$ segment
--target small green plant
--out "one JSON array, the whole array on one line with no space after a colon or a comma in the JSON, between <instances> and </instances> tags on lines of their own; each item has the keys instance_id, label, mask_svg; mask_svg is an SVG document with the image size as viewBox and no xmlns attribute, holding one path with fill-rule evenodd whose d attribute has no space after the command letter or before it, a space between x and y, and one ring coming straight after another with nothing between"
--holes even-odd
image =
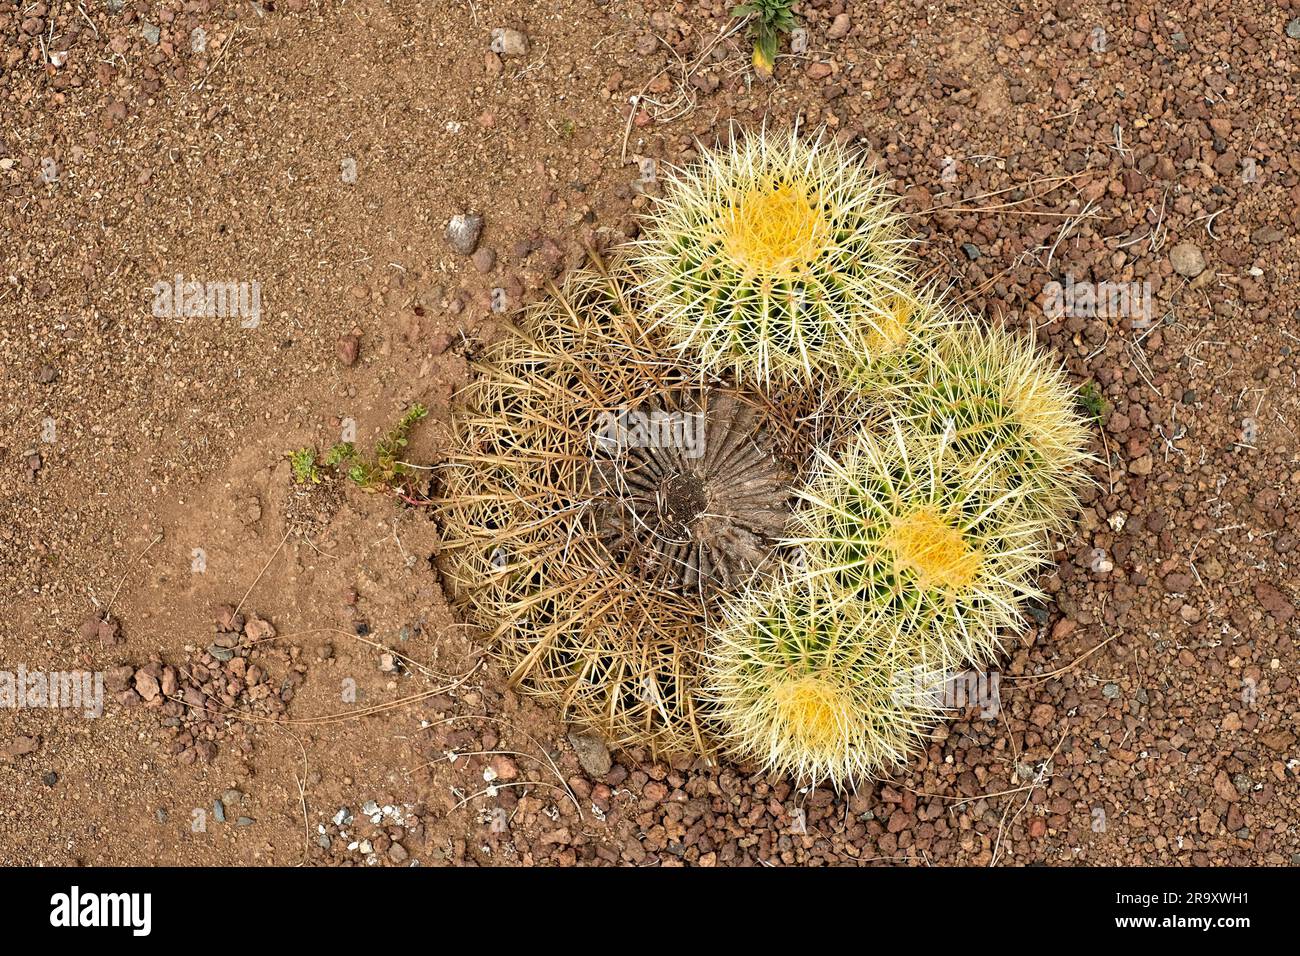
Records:
<instances>
[{"instance_id":1,"label":"small green plant","mask_svg":"<svg viewBox=\"0 0 1300 956\"><path fill-rule=\"evenodd\" d=\"M409 441L408 436L412 427L428 415L428 409L417 402L407 411L393 428L377 443L373 456L368 459L360 455L352 442L342 442L330 447L323 463L332 468L343 470L347 477L366 491L390 490L401 491L406 481L416 473L415 467L401 460L401 456Z\"/></svg>"},{"instance_id":2,"label":"small green plant","mask_svg":"<svg viewBox=\"0 0 1300 956\"><path fill-rule=\"evenodd\" d=\"M366 491L392 490L411 503L426 503L408 497L405 486L408 479L415 475L416 467L402 460L402 453L408 444L408 435L413 426L428 415L428 409L417 402L407 411L393 428L379 441L371 458L363 457L352 442L340 442L331 447L319 461L314 448L304 447L289 454L293 479L296 484L319 484L322 480L322 467L343 475Z\"/></svg>"},{"instance_id":3,"label":"small green plant","mask_svg":"<svg viewBox=\"0 0 1300 956\"><path fill-rule=\"evenodd\" d=\"M1078 403L1094 421L1100 422L1106 408L1106 401L1095 382L1088 381L1079 388Z\"/></svg>"},{"instance_id":4,"label":"small green plant","mask_svg":"<svg viewBox=\"0 0 1300 956\"><path fill-rule=\"evenodd\" d=\"M791 10L794 0L750 0L733 8L732 16L739 18L751 17L748 34L754 41L752 61L755 70L765 77L771 74L779 48L780 36L791 32L795 25L795 19Z\"/></svg>"},{"instance_id":5,"label":"small green plant","mask_svg":"<svg viewBox=\"0 0 1300 956\"><path fill-rule=\"evenodd\" d=\"M316 462L316 453L314 448L304 447L289 454L293 480L299 484L317 484L322 480Z\"/></svg>"}]
</instances>

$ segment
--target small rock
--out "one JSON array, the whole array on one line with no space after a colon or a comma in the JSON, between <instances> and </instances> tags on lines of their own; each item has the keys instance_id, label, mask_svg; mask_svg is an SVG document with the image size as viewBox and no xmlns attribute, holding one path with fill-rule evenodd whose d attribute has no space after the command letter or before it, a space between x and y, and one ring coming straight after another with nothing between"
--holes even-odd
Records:
<instances>
[{"instance_id":1,"label":"small rock","mask_svg":"<svg viewBox=\"0 0 1300 956\"><path fill-rule=\"evenodd\" d=\"M405 848L399 843L393 843L390 847L388 853L389 859L396 864L402 864L408 859L409 855Z\"/></svg>"},{"instance_id":2,"label":"small rock","mask_svg":"<svg viewBox=\"0 0 1300 956\"><path fill-rule=\"evenodd\" d=\"M1272 585L1261 581L1254 586L1254 595L1259 604L1280 624L1285 624L1294 616L1295 612L1294 606L1284 593Z\"/></svg>"},{"instance_id":3,"label":"small rock","mask_svg":"<svg viewBox=\"0 0 1300 956\"><path fill-rule=\"evenodd\" d=\"M214 617L219 629L223 631L241 631L245 623L244 615L236 612L236 607L226 604L215 609Z\"/></svg>"},{"instance_id":4,"label":"small rock","mask_svg":"<svg viewBox=\"0 0 1300 956\"><path fill-rule=\"evenodd\" d=\"M1300 16L1289 22L1285 28L1285 32L1288 37L1292 39L1300 39Z\"/></svg>"},{"instance_id":5,"label":"small rock","mask_svg":"<svg viewBox=\"0 0 1300 956\"><path fill-rule=\"evenodd\" d=\"M975 261L981 257L981 251L977 246L968 242L962 244L962 249L968 260Z\"/></svg>"},{"instance_id":6,"label":"small rock","mask_svg":"<svg viewBox=\"0 0 1300 956\"><path fill-rule=\"evenodd\" d=\"M444 331L436 333L430 337L429 344L429 351L432 356L437 356L442 354L459 338L453 333Z\"/></svg>"},{"instance_id":7,"label":"small rock","mask_svg":"<svg viewBox=\"0 0 1300 956\"><path fill-rule=\"evenodd\" d=\"M1220 771L1213 781L1213 788L1217 796L1226 801L1233 802L1240 800L1241 796L1234 785L1226 772Z\"/></svg>"},{"instance_id":8,"label":"small rock","mask_svg":"<svg viewBox=\"0 0 1300 956\"><path fill-rule=\"evenodd\" d=\"M1270 749L1276 752L1283 753L1289 750L1296 743L1296 734L1286 730L1279 730L1261 736L1262 742Z\"/></svg>"},{"instance_id":9,"label":"small rock","mask_svg":"<svg viewBox=\"0 0 1300 956\"><path fill-rule=\"evenodd\" d=\"M134 674L134 686L136 691L145 702L151 701L160 695L160 685L158 680L141 668Z\"/></svg>"},{"instance_id":10,"label":"small rock","mask_svg":"<svg viewBox=\"0 0 1300 956\"><path fill-rule=\"evenodd\" d=\"M508 755L500 754L494 754L489 761L489 768L494 775L493 780L498 780L504 782L517 779L519 774L518 766Z\"/></svg>"},{"instance_id":11,"label":"small rock","mask_svg":"<svg viewBox=\"0 0 1300 956\"><path fill-rule=\"evenodd\" d=\"M600 737L592 733L575 733L568 734L568 740L575 750L580 764L587 775L596 780L602 779L610 772L612 761L607 745Z\"/></svg>"},{"instance_id":12,"label":"small rock","mask_svg":"<svg viewBox=\"0 0 1300 956\"><path fill-rule=\"evenodd\" d=\"M117 626L117 620L110 619L108 620L100 620L99 625L99 643L109 648L115 644L121 644L126 642Z\"/></svg>"},{"instance_id":13,"label":"small rock","mask_svg":"<svg viewBox=\"0 0 1300 956\"><path fill-rule=\"evenodd\" d=\"M337 343L336 350L339 361L346 367L351 367L358 361L360 338L354 334L349 334L340 337Z\"/></svg>"},{"instance_id":14,"label":"small rock","mask_svg":"<svg viewBox=\"0 0 1300 956\"><path fill-rule=\"evenodd\" d=\"M161 32L159 27L146 21L143 21L140 28L141 35L149 45L159 45Z\"/></svg>"},{"instance_id":15,"label":"small rock","mask_svg":"<svg viewBox=\"0 0 1300 956\"><path fill-rule=\"evenodd\" d=\"M1077 629L1078 625L1076 621L1068 618L1062 618L1053 626L1052 635L1052 640L1063 640L1069 636Z\"/></svg>"},{"instance_id":16,"label":"small rock","mask_svg":"<svg viewBox=\"0 0 1300 956\"><path fill-rule=\"evenodd\" d=\"M225 808L223 802L219 799L214 801L213 807L214 817L218 823L222 823L226 822Z\"/></svg>"},{"instance_id":17,"label":"small rock","mask_svg":"<svg viewBox=\"0 0 1300 956\"><path fill-rule=\"evenodd\" d=\"M827 38L834 40L841 39L848 35L852 25L850 16L846 13L839 13L834 19L827 32Z\"/></svg>"},{"instance_id":18,"label":"small rock","mask_svg":"<svg viewBox=\"0 0 1300 956\"><path fill-rule=\"evenodd\" d=\"M457 253L466 256L472 255L477 247L483 229L484 221L483 216L473 213L457 214L450 219L446 233L448 242Z\"/></svg>"},{"instance_id":19,"label":"small rock","mask_svg":"<svg viewBox=\"0 0 1300 956\"><path fill-rule=\"evenodd\" d=\"M1189 242L1184 242L1176 245L1170 250L1170 261L1175 272L1187 278L1194 278L1204 271L1206 265L1203 254L1196 244Z\"/></svg>"},{"instance_id":20,"label":"small rock","mask_svg":"<svg viewBox=\"0 0 1300 956\"><path fill-rule=\"evenodd\" d=\"M1113 682L1108 682L1103 686L1102 691L1104 697L1108 699L1115 699L1119 697L1120 693L1119 685Z\"/></svg>"},{"instance_id":21,"label":"small rock","mask_svg":"<svg viewBox=\"0 0 1300 956\"><path fill-rule=\"evenodd\" d=\"M524 56L528 50L528 40L526 35L520 31L506 28L494 28L491 34L490 48L491 52L504 56Z\"/></svg>"},{"instance_id":22,"label":"small rock","mask_svg":"<svg viewBox=\"0 0 1300 956\"><path fill-rule=\"evenodd\" d=\"M253 615L246 623L244 631L249 640L255 643L265 642L275 637L277 632L270 622Z\"/></svg>"},{"instance_id":23,"label":"small rock","mask_svg":"<svg viewBox=\"0 0 1300 956\"><path fill-rule=\"evenodd\" d=\"M471 259L474 265L479 272L485 274L490 272L495 266L497 257L495 250L489 247L482 247L473 253Z\"/></svg>"},{"instance_id":24,"label":"small rock","mask_svg":"<svg viewBox=\"0 0 1300 956\"><path fill-rule=\"evenodd\" d=\"M40 748L41 738L37 736L16 736L7 743L0 747L0 757L9 758L27 755L35 752Z\"/></svg>"}]
</instances>

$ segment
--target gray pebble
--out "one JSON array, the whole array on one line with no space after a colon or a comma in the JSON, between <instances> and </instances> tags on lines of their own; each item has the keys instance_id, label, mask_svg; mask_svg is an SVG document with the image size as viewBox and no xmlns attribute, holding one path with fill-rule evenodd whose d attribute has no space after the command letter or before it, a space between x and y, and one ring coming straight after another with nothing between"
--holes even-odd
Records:
<instances>
[{"instance_id":1,"label":"gray pebble","mask_svg":"<svg viewBox=\"0 0 1300 956\"><path fill-rule=\"evenodd\" d=\"M526 54L528 49L528 40L525 34L517 30L502 28L497 28L492 30L490 45L491 51L503 56L521 56Z\"/></svg>"},{"instance_id":2,"label":"gray pebble","mask_svg":"<svg viewBox=\"0 0 1300 956\"><path fill-rule=\"evenodd\" d=\"M1288 37L1294 39L1300 39L1300 16L1289 22L1285 28L1285 32Z\"/></svg>"},{"instance_id":3,"label":"gray pebble","mask_svg":"<svg viewBox=\"0 0 1300 956\"><path fill-rule=\"evenodd\" d=\"M606 776L612 767L612 760L606 743L594 733L575 733L569 733L568 738L576 753L580 764L585 772L591 777L598 780Z\"/></svg>"},{"instance_id":4,"label":"gray pebble","mask_svg":"<svg viewBox=\"0 0 1300 956\"><path fill-rule=\"evenodd\" d=\"M213 807L215 820L219 823L223 823L226 821L225 808L221 800L218 799L214 801Z\"/></svg>"},{"instance_id":5,"label":"gray pebble","mask_svg":"<svg viewBox=\"0 0 1300 956\"><path fill-rule=\"evenodd\" d=\"M1197 245L1191 242L1182 242L1171 248L1169 256L1171 265L1175 272L1187 278L1194 278L1204 271L1206 265L1203 254Z\"/></svg>"},{"instance_id":6,"label":"gray pebble","mask_svg":"<svg viewBox=\"0 0 1300 956\"><path fill-rule=\"evenodd\" d=\"M160 28L154 24L144 21L141 25L140 32L145 41L152 45L158 45L160 41Z\"/></svg>"},{"instance_id":7,"label":"gray pebble","mask_svg":"<svg viewBox=\"0 0 1300 956\"><path fill-rule=\"evenodd\" d=\"M1120 693L1120 689L1118 684L1112 682L1104 685L1102 691L1104 697L1108 699L1114 699L1118 697Z\"/></svg>"},{"instance_id":8,"label":"gray pebble","mask_svg":"<svg viewBox=\"0 0 1300 956\"><path fill-rule=\"evenodd\" d=\"M483 216L473 213L454 215L449 222L446 233L448 241L454 250L461 255L470 256L475 251L483 229L484 221Z\"/></svg>"}]
</instances>

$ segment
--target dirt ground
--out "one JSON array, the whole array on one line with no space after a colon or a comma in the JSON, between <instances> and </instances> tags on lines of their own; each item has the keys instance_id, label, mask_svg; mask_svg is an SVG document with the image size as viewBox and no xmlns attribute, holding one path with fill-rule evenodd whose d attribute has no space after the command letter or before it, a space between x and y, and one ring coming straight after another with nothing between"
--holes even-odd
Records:
<instances>
[{"instance_id":1,"label":"dirt ground","mask_svg":"<svg viewBox=\"0 0 1300 956\"><path fill-rule=\"evenodd\" d=\"M807 49L784 47L772 82L755 80L728 4L576 0L67 2L0 2L0 670L107 672L103 716L28 707L0 711L0 862L11 864L557 865L562 864L1300 864L1296 594L1300 312L1300 2L801 2ZM435 464L445 439L450 396L504 315L586 256L635 232L643 158L682 163L734 122L745 127L798 122L862 146L896 182L925 262L974 309L1050 343L1078 383L1095 382L1104 398L1093 493L1002 676L999 719L958 713L903 772L852 794L797 790L750 767L661 762L571 739L551 708L517 696L448 609L430 563L438 538L427 509L347 487L294 496L286 452L331 445L351 423L368 446L415 400L432 409L407 457ZM153 315L154 283L174 277L261 283L261 321ZM1155 320L1044 315L1043 286L1067 273L1079 280L1151 283ZM448 246L448 218L473 210L487 222L473 260ZM241 715L197 722L156 685ZM524 33L523 52L490 52L496 27ZM246 618L242 637L230 634L229 604Z\"/></svg>"}]
</instances>

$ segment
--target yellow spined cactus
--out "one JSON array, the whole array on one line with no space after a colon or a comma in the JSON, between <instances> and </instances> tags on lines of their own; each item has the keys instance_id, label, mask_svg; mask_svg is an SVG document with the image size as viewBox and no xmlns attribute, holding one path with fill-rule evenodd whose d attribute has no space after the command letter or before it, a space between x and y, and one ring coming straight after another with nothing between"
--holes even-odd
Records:
<instances>
[{"instance_id":1,"label":"yellow spined cactus","mask_svg":"<svg viewBox=\"0 0 1300 956\"><path fill-rule=\"evenodd\" d=\"M893 347L898 331L897 295L908 296L905 245L885 180L835 142L764 131L739 137L727 148L703 151L699 163L675 173L653 212L633 255L652 312L671 340L712 372L730 372L759 381L807 381Z\"/></svg>"},{"instance_id":2,"label":"yellow spined cactus","mask_svg":"<svg viewBox=\"0 0 1300 956\"><path fill-rule=\"evenodd\" d=\"M1079 486L1088 479L1082 466L1089 458L1090 430L1077 409L1077 395L1060 367L1027 338L1002 329L984 329L969 319L946 326L937 326L933 335L918 338L904 360L867 377L873 394L883 401L883 410L919 432L934 436L947 435L949 444L962 456L995 459L997 482L1026 490L1027 503L1054 529L1064 529L1077 507Z\"/></svg>"},{"instance_id":3,"label":"yellow spined cactus","mask_svg":"<svg viewBox=\"0 0 1300 956\"><path fill-rule=\"evenodd\" d=\"M802 573L822 583L847 608L860 604L878 618L891 620L925 659L943 667L986 664L998 655L1003 630L1019 627L1024 602L1039 595L1034 575L1047 557L1047 522L1030 508L1025 491L1006 485L999 457L993 453L971 458L942 436L909 432L896 422L881 438L864 430L839 457L820 456L820 471L800 494L805 503L798 513L795 543L803 548Z\"/></svg>"},{"instance_id":4,"label":"yellow spined cactus","mask_svg":"<svg viewBox=\"0 0 1300 956\"><path fill-rule=\"evenodd\" d=\"M838 787L884 775L914 752L938 712L935 700L916 692L918 668L924 669L925 660L895 619L872 617L859 607L847 607L823 583L793 575L751 590L728 607L726 617L711 645L703 686L717 734L733 754L758 761L767 769L792 776L802 784L827 781Z\"/></svg>"}]
</instances>

